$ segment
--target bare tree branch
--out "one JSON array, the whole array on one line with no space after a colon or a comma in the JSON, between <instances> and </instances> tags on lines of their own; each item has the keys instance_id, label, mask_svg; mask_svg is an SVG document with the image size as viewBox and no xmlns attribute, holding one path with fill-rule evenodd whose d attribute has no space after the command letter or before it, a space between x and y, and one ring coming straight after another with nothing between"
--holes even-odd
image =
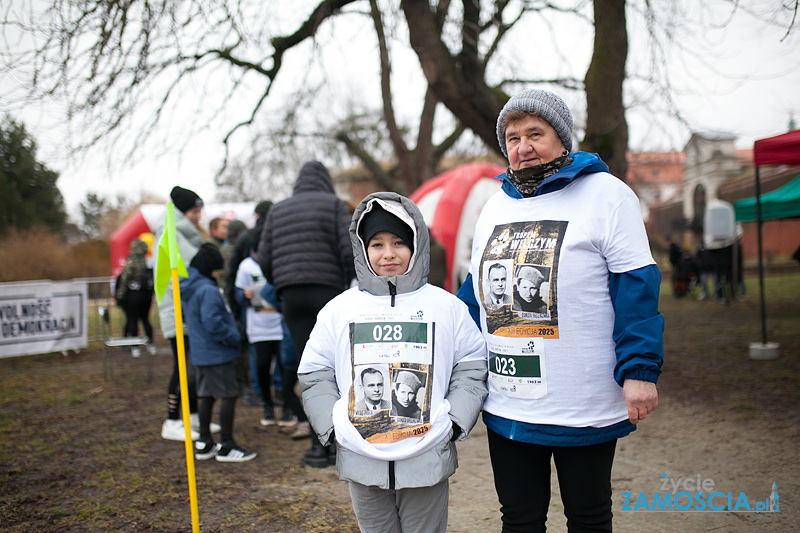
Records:
<instances>
[{"instance_id":1,"label":"bare tree branch","mask_svg":"<svg viewBox=\"0 0 800 533\"><path fill-rule=\"evenodd\" d=\"M406 187L413 183L413 170L408 148L403 138L396 121L391 88L391 65L382 18L376 0L369 0L370 12L379 45L381 86L381 91L383 106L383 116L392 142L394 146L400 172Z\"/></svg>"},{"instance_id":2,"label":"bare tree branch","mask_svg":"<svg viewBox=\"0 0 800 533\"><path fill-rule=\"evenodd\" d=\"M360 145L352 140L349 136L347 132L338 132L335 137L347 147L348 151L362 161L379 186L389 191L396 191L396 186L390 176L367 152L362 149Z\"/></svg>"}]
</instances>

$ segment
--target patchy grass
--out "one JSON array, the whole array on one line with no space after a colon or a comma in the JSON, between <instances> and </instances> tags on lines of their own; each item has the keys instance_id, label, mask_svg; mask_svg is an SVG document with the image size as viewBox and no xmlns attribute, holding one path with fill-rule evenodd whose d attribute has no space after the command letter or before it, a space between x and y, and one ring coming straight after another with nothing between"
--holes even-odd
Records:
<instances>
[{"instance_id":1,"label":"patchy grass","mask_svg":"<svg viewBox=\"0 0 800 533\"><path fill-rule=\"evenodd\" d=\"M673 298L668 282L662 285L660 308L665 317L665 362L659 388L662 393L683 402L702 402L711 406L716 405L736 417L744 416L743 411L757 411L759 416L771 414L785 416L786 406L800 406L800 329L797 325L800 320L800 273L771 275L765 279L767 341L779 343L780 356L774 360L753 360L749 358L749 343L761 341L761 319L758 281L756 277L747 277L748 298L724 304L711 301L698 301L693 297Z\"/></svg>"},{"instance_id":2,"label":"patchy grass","mask_svg":"<svg viewBox=\"0 0 800 533\"><path fill-rule=\"evenodd\" d=\"M191 515L184 444L160 439L160 428L166 412L165 390L172 364L166 345L153 360L154 380L147 382L144 358L138 360L116 351L114 380L104 381L101 349L95 345L77 355L48 354L0 360L0 408L5 415L0 422L0 530L5 532L54 531L191 531ZM235 433L241 444L260 452L253 462L229 465L213 461L195 462L200 520L204 531L283 531L288 532L325 531L324 524L331 524L338 531L358 531L343 484L338 482L333 468L315 472L299 463L309 441L293 441L273 428L268 432L258 428L260 409L238 405Z\"/></svg>"}]
</instances>

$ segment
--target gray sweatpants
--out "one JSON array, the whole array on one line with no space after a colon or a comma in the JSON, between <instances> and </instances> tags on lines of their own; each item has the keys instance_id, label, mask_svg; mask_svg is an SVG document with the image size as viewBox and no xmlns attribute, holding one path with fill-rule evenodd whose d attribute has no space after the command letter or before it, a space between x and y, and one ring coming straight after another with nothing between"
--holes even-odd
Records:
<instances>
[{"instance_id":1,"label":"gray sweatpants","mask_svg":"<svg viewBox=\"0 0 800 533\"><path fill-rule=\"evenodd\" d=\"M350 482L349 487L354 510L361 533L445 533L448 519L449 489L448 479L433 486L391 490Z\"/></svg>"}]
</instances>

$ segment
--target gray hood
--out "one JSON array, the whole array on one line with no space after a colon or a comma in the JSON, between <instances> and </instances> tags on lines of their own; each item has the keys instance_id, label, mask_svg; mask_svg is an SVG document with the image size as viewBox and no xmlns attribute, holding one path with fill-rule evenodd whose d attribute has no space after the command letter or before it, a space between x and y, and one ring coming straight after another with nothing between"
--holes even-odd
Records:
<instances>
[{"instance_id":1,"label":"gray hood","mask_svg":"<svg viewBox=\"0 0 800 533\"><path fill-rule=\"evenodd\" d=\"M360 290L366 291L375 295L390 295L390 281L396 288L395 294L410 293L426 285L430 259L429 250L430 246L427 228L420 210L411 200L398 194L389 192L378 192L367 196L357 207L353 215L349 230L354 253L355 268ZM367 257L366 245L359 236L358 228L364 215L372 209L375 202L379 202L382 207L413 227L414 235L414 250L407 273L393 277L379 276L372 270Z\"/></svg>"}]
</instances>

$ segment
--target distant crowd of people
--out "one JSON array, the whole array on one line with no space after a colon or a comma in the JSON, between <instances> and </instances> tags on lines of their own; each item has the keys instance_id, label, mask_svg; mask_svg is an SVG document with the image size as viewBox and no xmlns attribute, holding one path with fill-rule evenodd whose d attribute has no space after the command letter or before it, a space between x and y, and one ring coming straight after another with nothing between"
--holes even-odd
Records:
<instances>
[{"instance_id":1,"label":"distant crowd of people","mask_svg":"<svg viewBox=\"0 0 800 533\"><path fill-rule=\"evenodd\" d=\"M699 288L698 300L713 300L721 302L733 298L742 298L746 296L746 290L743 271L743 258L741 242L737 241L732 244L717 248L709 249L701 242L694 254L683 248L673 240L671 236L667 236L669 260L672 270L672 279L673 295L678 298L683 297Z\"/></svg>"},{"instance_id":2,"label":"distant crowd of people","mask_svg":"<svg viewBox=\"0 0 800 533\"><path fill-rule=\"evenodd\" d=\"M555 464L569 530L612 531L611 471L617 440L631 433L658 405L657 382L663 359L663 316L657 311L661 276L652 256L635 194L594 154L572 150L573 120L568 106L552 92L530 89L511 97L497 118L497 140L509 166L498 178L503 186L483 207L474 232L469 274L456 295L441 288L446 272L443 248L433 239L419 208L406 197L390 192L372 193L351 210L336 196L328 169L314 160L302 165L291 196L283 201L257 203L255 227L248 229L240 221L212 220L207 232L199 226L204 201L193 191L176 186L169 195L176 208L177 243L189 275L180 281L189 387L190 427L181 420L175 309L170 288L159 305L162 335L170 342L174 364L167 391L167 416L160 434L167 440L194 439L196 459L243 463L256 457L255 451L241 447L233 436L236 399L261 405L260 426L277 426L294 439L311 439L301 461L312 467L336 466L341 480L348 481L354 512L362 532L446 532L450 477L458 467L456 443L465 440L483 413L504 532L544 531L550 504L551 462ZM134 241L119 300L127 302L135 286L152 287L139 273L144 267L141 243ZM219 424L210 421L218 403ZM156 243L164 230L156 228Z\"/></svg>"}]
</instances>

